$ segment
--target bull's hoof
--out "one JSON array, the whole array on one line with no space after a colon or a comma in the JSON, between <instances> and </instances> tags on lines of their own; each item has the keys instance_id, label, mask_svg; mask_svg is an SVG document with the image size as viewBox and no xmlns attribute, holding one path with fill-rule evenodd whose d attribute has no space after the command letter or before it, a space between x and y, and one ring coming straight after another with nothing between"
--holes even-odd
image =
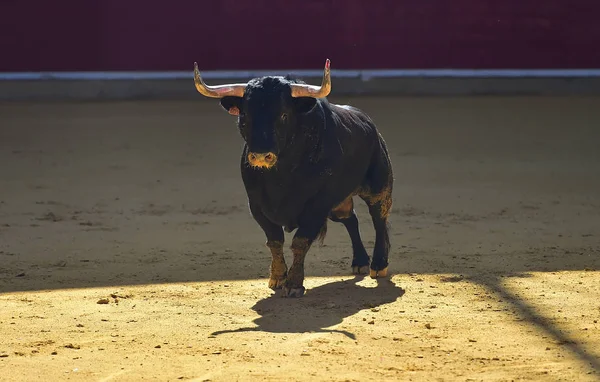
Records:
<instances>
[{"instance_id":1,"label":"bull's hoof","mask_svg":"<svg viewBox=\"0 0 600 382\"><path fill-rule=\"evenodd\" d=\"M283 286L285 281L285 277L283 278L270 278L268 283L268 287L273 290L281 289Z\"/></svg>"},{"instance_id":2,"label":"bull's hoof","mask_svg":"<svg viewBox=\"0 0 600 382\"><path fill-rule=\"evenodd\" d=\"M369 265L366 265L362 266L352 266L352 273L356 275L358 275L367 274L369 271Z\"/></svg>"},{"instance_id":3,"label":"bull's hoof","mask_svg":"<svg viewBox=\"0 0 600 382\"><path fill-rule=\"evenodd\" d=\"M385 268L381 270L375 270L371 269L370 272L370 277L374 279L379 278L383 278L387 276L388 272L388 267Z\"/></svg>"},{"instance_id":4,"label":"bull's hoof","mask_svg":"<svg viewBox=\"0 0 600 382\"><path fill-rule=\"evenodd\" d=\"M282 292L282 297L298 298L303 296L305 292L305 288L303 287L298 287L294 288L286 287L284 285Z\"/></svg>"}]
</instances>

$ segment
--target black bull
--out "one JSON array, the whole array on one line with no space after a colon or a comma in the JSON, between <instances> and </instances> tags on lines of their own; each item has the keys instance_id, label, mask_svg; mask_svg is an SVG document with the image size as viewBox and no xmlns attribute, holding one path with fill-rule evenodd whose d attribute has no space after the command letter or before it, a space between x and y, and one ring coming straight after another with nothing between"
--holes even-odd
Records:
<instances>
[{"instance_id":1,"label":"black bull","mask_svg":"<svg viewBox=\"0 0 600 382\"><path fill-rule=\"evenodd\" d=\"M208 86L203 82L195 64L195 82L197 90L203 95L219 99L223 108L233 115L238 115L238 129L245 142L241 159L241 174L248 198L250 212L265 234L272 257L269 285L272 289L283 288L283 297L301 297L304 293L304 263L307 252L316 239L324 240L328 219L341 223L346 227L352 243L353 255L351 266L353 274L364 274L370 269L371 278L387 277L389 245L388 218L392 205L393 172L385 141L370 118L357 108L329 103L326 97L331 88L329 63L327 59L322 87L315 87L296 79L269 76L254 79L245 84L232 84L217 86ZM368 206L376 234L372 262L360 238L358 219L354 211L353 198L357 194ZM291 244L293 259L291 267L287 267L283 253L284 229L288 232L297 229Z\"/></svg>"}]
</instances>

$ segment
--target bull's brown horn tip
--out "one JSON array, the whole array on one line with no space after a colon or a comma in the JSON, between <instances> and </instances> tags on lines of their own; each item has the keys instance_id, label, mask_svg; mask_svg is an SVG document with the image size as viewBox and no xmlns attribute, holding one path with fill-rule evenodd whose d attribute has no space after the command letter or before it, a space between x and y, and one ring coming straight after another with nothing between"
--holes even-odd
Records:
<instances>
[{"instance_id":1,"label":"bull's brown horn tip","mask_svg":"<svg viewBox=\"0 0 600 382\"><path fill-rule=\"evenodd\" d=\"M327 59L326 60L325 68L328 70L330 69L330 61L331 60Z\"/></svg>"}]
</instances>

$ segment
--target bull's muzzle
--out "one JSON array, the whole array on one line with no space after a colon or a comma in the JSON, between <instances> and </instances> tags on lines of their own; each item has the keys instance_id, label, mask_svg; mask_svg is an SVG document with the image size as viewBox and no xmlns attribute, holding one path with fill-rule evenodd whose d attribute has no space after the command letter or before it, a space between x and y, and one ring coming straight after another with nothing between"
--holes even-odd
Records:
<instances>
[{"instance_id":1,"label":"bull's muzzle","mask_svg":"<svg viewBox=\"0 0 600 382\"><path fill-rule=\"evenodd\" d=\"M271 152L263 153L258 153L250 152L248 155L248 161L251 166L261 168L270 168L274 166L277 160L277 155Z\"/></svg>"}]
</instances>

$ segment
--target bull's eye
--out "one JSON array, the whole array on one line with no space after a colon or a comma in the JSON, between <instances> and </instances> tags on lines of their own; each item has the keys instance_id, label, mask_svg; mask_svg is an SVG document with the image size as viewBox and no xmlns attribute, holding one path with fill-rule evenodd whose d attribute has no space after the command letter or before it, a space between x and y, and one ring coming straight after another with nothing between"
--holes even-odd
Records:
<instances>
[{"instance_id":1,"label":"bull's eye","mask_svg":"<svg viewBox=\"0 0 600 382\"><path fill-rule=\"evenodd\" d=\"M281 118L280 116L282 122L286 122L288 117L287 113L282 113L281 116Z\"/></svg>"}]
</instances>

